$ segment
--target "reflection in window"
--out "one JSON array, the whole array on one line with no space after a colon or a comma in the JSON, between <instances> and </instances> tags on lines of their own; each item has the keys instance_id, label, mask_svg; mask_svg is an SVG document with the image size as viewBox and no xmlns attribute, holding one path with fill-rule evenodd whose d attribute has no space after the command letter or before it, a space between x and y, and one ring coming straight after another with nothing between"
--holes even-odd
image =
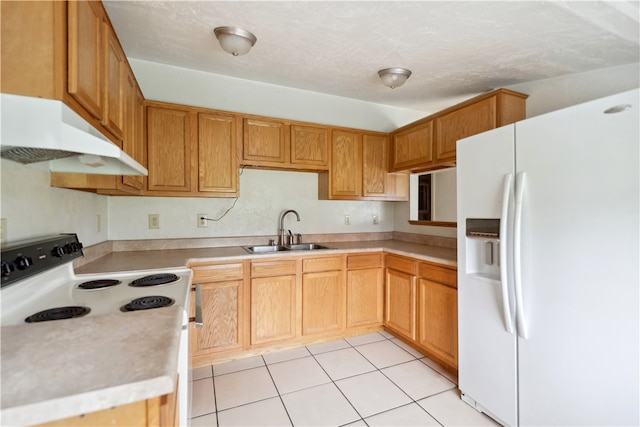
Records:
<instances>
[{"instance_id":1,"label":"reflection in window","mask_svg":"<svg viewBox=\"0 0 640 427\"><path fill-rule=\"evenodd\" d=\"M418 199L418 220L424 220L428 221L432 220L431 197L431 174L424 174L419 176Z\"/></svg>"}]
</instances>

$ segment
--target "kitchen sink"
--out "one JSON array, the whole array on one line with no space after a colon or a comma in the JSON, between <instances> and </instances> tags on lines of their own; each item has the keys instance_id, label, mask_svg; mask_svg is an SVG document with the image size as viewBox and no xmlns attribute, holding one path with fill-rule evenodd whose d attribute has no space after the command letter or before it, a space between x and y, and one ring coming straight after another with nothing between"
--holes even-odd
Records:
<instances>
[{"instance_id":1,"label":"kitchen sink","mask_svg":"<svg viewBox=\"0 0 640 427\"><path fill-rule=\"evenodd\" d=\"M313 243L306 244L286 245L265 245L247 246L243 246L243 249L250 253L272 253L284 251L309 251L316 250L331 249L329 247Z\"/></svg>"}]
</instances>

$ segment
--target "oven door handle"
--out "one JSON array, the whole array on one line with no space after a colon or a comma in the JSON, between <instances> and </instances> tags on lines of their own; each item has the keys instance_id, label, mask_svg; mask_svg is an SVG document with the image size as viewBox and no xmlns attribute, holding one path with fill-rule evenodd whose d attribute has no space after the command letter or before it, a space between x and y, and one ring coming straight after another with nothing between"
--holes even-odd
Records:
<instances>
[{"instance_id":1,"label":"oven door handle","mask_svg":"<svg viewBox=\"0 0 640 427\"><path fill-rule=\"evenodd\" d=\"M201 287L199 284L195 284L195 287L191 289L195 290L195 317L188 319L194 322L196 328L203 328L202 303Z\"/></svg>"}]
</instances>

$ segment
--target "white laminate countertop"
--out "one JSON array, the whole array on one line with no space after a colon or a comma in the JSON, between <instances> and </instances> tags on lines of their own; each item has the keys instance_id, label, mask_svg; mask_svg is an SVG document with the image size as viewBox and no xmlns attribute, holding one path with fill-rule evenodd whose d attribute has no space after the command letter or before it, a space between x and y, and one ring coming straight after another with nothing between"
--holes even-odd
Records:
<instances>
[{"instance_id":1,"label":"white laminate countertop","mask_svg":"<svg viewBox=\"0 0 640 427\"><path fill-rule=\"evenodd\" d=\"M446 265L457 266L456 260L457 256L456 249L433 246L397 240L373 240L367 241L333 242L321 242L320 244L333 248L328 250L304 251L286 251L273 253L251 254L239 246L183 249L148 250L113 252L81 267L75 271L79 274L83 274L168 268L183 268L194 262L211 262L242 259L265 259L276 257L298 256L315 254L319 255L343 252L351 253L356 252L382 251Z\"/></svg>"},{"instance_id":2,"label":"white laminate countertop","mask_svg":"<svg viewBox=\"0 0 640 427\"><path fill-rule=\"evenodd\" d=\"M152 310L87 317L58 321L2 327L1 366L2 393L0 402L2 426L30 425L75 416L170 393L174 390L177 368L179 342L184 309L180 305Z\"/></svg>"}]
</instances>

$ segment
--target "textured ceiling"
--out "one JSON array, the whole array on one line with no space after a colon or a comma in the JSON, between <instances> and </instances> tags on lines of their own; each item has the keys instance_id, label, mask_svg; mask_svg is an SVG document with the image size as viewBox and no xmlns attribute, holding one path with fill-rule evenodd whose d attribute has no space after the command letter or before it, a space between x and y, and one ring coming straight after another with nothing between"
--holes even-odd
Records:
<instances>
[{"instance_id":1,"label":"textured ceiling","mask_svg":"<svg viewBox=\"0 0 640 427\"><path fill-rule=\"evenodd\" d=\"M258 1L118 1L105 0L104 4L128 57L157 62L224 75L417 110L433 111L490 89L640 61L639 1L508 1L416 1L408 2L386 1L375 2L357 1ZM216 26L238 26L254 33L259 40L247 55L235 57L223 51L212 33ZM377 70L389 67L405 67L414 72L406 84L394 90L384 87L377 76Z\"/></svg>"}]
</instances>

